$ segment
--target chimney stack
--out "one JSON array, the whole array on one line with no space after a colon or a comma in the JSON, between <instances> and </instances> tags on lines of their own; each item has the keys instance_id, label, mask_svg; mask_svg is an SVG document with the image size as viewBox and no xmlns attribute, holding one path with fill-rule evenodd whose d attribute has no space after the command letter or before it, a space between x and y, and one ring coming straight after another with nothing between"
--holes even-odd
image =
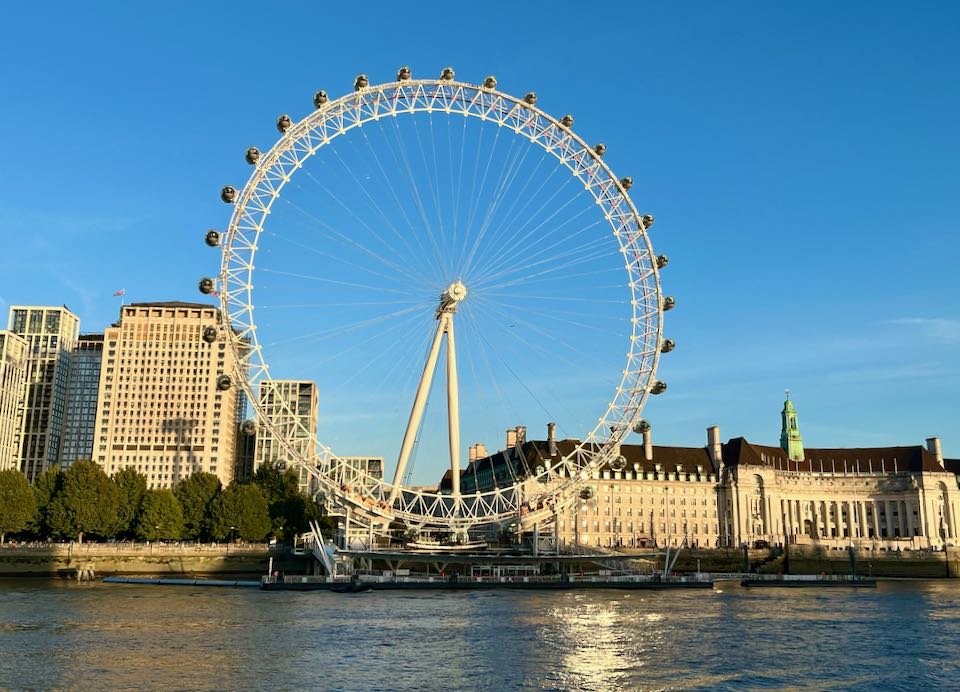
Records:
<instances>
[{"instance_id":1,"label":"chimney stack","mask_svg":"<svg viewBox=\"0 0 960 692\"><path fill-rule=\"evenodd\" d=\"M526 440L526 427L522 425L518 425L516 428L516 434L517 444L521 445L525 444Z\"/></svg>"},{"instance_id":2,"label":"chimney stack","mask_svg":"<svg viewBox=\"0 0 960 692\"><path fill-rule=\"evenodd\" d=\"M926 440L927 451L934 456L941 467L944 465L944 459L942 451L941 442L939 437L931 437Z\"/></svg>"},{"instance_id":3,"label":"chimney stack","mask_svg":"<svg viewBox=\"0 0 960 692\"><path fill-rule=\"evenodd\" d=\"M506 430L506 449L510 449L516 446L517 442L517 431L514 427Z\"/></svg>"},{"instance_id":4,"label":"chimney stack","mask_svg":"<svg viewBox=\"0 0 960 692\"><path fill-rule=\"evenodd\" d=\"M556 442L556 422L549 422L547 425L547 435L548 449L550 456L556 456L558 453L558 448Z\"/></svg>"},{"instance_id":5,"label":"chimney stack","mask_svg":"<svg viewBox=\"0 0 960 692\"><path fill-rule=\"evenodd\" d=\"M707 450L711 460L714 470L719 470L722 462L722 449L720 439L720 430L718 426L712 426L707 429Z\"/></svg>"},{"instance_id":6,"label":"chimney stack","mask_svg":"<svg viewBox=\"0 0 960 692\"><path fill-rule=\"evenodd\" d=\"M653 460L652 431L652 429L647 429L642 434L645 461L652 462Z\"/></svg>"}]
</instances>

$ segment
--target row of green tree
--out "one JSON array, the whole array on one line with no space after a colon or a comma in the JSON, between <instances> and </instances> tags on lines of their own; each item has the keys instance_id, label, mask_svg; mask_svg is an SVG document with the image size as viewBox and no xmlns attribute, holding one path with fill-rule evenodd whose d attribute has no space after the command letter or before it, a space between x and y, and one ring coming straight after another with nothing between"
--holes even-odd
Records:
<instances>
[{"instance_id":1,"label":"row of green tree","mask_svg":"<svg viewBox=\"0 0 960 692\"><path fill-rule=\"evenodd\" d=\"M0 544L11 534L40 540L90 537L129 540L234 540L261 541L268 537L285 538L306 531L310 520L317 520L328 526L317 505L300 492L296 473L292 470L283 471L271 464L263 464L249 481L232 483L225 489L216 475L200 471L184 478L172 489L148 489L146 477L132 468L119 469L111 478L93 461L78 461L65 471L53 467L39 475L32 487L23 474L15 470L0 471Z\"/></svg>"}]
</instances>

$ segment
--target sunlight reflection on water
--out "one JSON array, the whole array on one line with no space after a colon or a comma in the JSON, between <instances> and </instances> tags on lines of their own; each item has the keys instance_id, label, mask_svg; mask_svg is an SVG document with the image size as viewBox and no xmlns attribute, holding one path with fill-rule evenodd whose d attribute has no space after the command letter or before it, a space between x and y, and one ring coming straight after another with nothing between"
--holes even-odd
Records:
<instances>
[{"instance_id":1,"label":"sunlight reflection on water","mask_svg":"<svg viewBox=\"0 0 960 692\"><path fill-rule=\"evenodd\" d=\"M63 584L34 581L0 581L0 688L299 689L399 690L404 689L689 689L943 687L956 685L955 645L960 633L960 582L883 583L875 590L789 590L638 593L604 592L371 593L348 596L325 593L269 593L240 589Z\"/></svg>"}]
</instances>

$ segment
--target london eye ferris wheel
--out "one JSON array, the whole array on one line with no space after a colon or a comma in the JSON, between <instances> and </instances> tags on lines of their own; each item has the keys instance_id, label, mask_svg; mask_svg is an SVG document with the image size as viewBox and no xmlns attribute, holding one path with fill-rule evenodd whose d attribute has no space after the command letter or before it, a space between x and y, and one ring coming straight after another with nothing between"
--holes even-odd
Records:
<instances>
[{"instance_id":1,"label":"london eye ferris wheel","mask_svg":"<svg viewBox=\"0 0 960 692\"><path fill-rule=\"evenodd\" d=\"M417 79L404 67L394 81L376 85L360 74L352 92L335 99L318 90L311 113L298 122L284 114L275 123L281 136L269 150L247 149L245 159L253 170L243 188L224 187L220 197L234 208L225 231L208 231L205 242L222 250L219 276L200 280L200 292L219 295L224 328L215 335L233 351L237 371L222 374L218 387L241 386L255 410L255 418L283 447L288 465L302 468L326 497L364 521L449 530L459 535L487 523L546 520L572 499L593 472L602 467L623 468L619 444L640 425L646 399L667 389L655 376L660 353L674 348L663 336L663 315L675 302L661 293L659 274L668 258L655 255L648 234L654 217L638 213L629 195L631 177L618 178L604 161L605 144L590 145L576 133L572 115L556 119L541 109L532 91L519 98L502 91L492 76L477 85L457 80L449 67L436 79ZM506 427L553 420L570 443L557 462L508 479L460 484L478 465L465 463L465 445L480 442L495 450ZM294 415L279 417L265 409L260 390L279 380L314 380L320 388L320 417L315 431ZM355 464L358 455L385 457L383 478ZM441 491L435 483L447 469L450 482Z\"/></svg>"}]
</instances>

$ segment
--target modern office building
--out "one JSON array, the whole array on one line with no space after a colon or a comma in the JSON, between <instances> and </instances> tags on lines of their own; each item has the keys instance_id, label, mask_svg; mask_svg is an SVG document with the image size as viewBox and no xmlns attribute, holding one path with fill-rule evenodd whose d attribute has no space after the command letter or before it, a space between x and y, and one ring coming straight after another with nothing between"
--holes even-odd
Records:
<instances>
[{"instance_id":1,"label":"modern office building","mask_svg":"<svg viewBox=\"0 0 960 692\"><path fill-rule=\"evenodd\" d=\"M58 463L63 430L63 420L70 361L79 334L79 318L66 307L30 306L11 306L9 317L9 329L27 341L27 358L19 427L19 448L20 468L31 481L46 468Z\"/></svg>"},{"instance_id":2,"label":"modern office building","mask_svg":"<svg viewBox=\"0 0 960 692\"><path fill-rule=\"evenodd\" d=\"M180 302L133 303L122 307L119 322L105 331L94 441L94 458L108 474L125 467L133 467L145 475L150 488L169 488L196 471L213 472L226 486L234 477L240 419L246 402L234 376L234 357L222 337L223 324L218 309L212 305Z\"/></svg>"},{"instance_id":3,"label":"modern office building","mask_svg":"<svg viewBox=\"0 0 960 692\"><path fill-rule=\"evenodd\" d=\"M343 473L337 478L341 483L349 486L366 485L373 485L384 480L384 461L382 457L348 456L336 458L342 463Z\"/></svg>"},{"instance_id":4,"label":"modern office building","mask_svg":"<svg viewBox=\"0 0 960 692\"><path fill-rule=\"evenodd\" d=\"M781 447L757 445L740 436L721 444L719 427L708 428L706 446L693 448L654 446L648 429L641 444L620 446L626 464L621 470L607 466L594 472L583 495L560 514L553 528L559 543L619 548L638 548L688 545L702 547L772 544L814 544L840 549L852 545L885 550L931 548L960 544L960 493L957 489L960 462L943 458L939 437L927 439L926 445L848 449L804 448L793 402L788 398L781 413ZM566 478L562 459L577 446L577 440L555 440L550 426L546 441L526 441L514 430L503 451L472 461L461 473L461 492L492 489L530 478L538 468L553 472L553 482ZM441 492L451 492L449 471L439 485Z\"/></svg>"},{"instance_id":5,"label":"modern office building","mask_svg":"<svg viewBox=\"0 0 960 692\"><path fill-rule=\"evenodd\" d=\"M297 380L272 380L259 382L259 400L270 425L259 424L257 428L253 468L254 472L266 462L285 467L290 453L281 440L281 435L303 458L312 460L316 458L315 442L317 430L318 402L318 388L314 382ZM305 470L299 467L300 487L305 490L310 487L309 476Z\"/></svg>"},{"instance_id":6,"label":"modern office building","mask_svg":"<svg viewBox=\"0 0 960 692\"><path fill-rule=\"evenodd\" d=\"M20 469L19 446L20 407L26 368L27 344L25 339L7 330L0 330L0 470Z\"/></svg>"},{"instance_id":7,"label":"modern office building","mask_svg":"<svg viewBox=\"0 0 960 692\"><path fill-rule=\"evenodd\" d=\"M67 386L62 442L60 448L59 463L62 468L67 468L79 460L88 460L93 458L94 433L96 423L97 403L104 338L104 334L81 334L71 356Z\"/></svg>"}]
</instances>

